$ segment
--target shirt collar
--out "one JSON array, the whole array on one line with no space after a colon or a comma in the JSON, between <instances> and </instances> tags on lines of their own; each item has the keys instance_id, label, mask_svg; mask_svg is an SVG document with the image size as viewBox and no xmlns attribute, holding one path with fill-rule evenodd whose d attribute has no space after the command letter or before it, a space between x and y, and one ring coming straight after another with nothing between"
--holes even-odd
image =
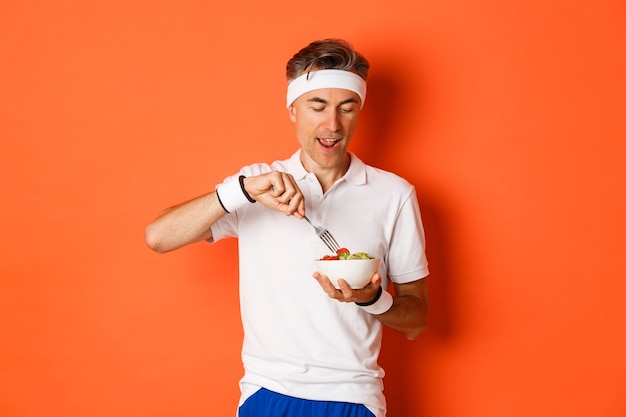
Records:
<instances>
[{"instance_id":1,"label":"shirt collar","mask_svg":"<svg viewBox=\"0 0 626 417\"><path fill-rule=\"evenodd\" d=\"M349 168L343 178L344 180L353 185L361 185L366 183L366 165L354 154L350 152L350 156L351 160ZM308 173L301 162L300 155L302 150L298 149L290 158L288 161L288 170L290 174L292 174L296 181L303 179Z\"/></svg>"}]
</instances>

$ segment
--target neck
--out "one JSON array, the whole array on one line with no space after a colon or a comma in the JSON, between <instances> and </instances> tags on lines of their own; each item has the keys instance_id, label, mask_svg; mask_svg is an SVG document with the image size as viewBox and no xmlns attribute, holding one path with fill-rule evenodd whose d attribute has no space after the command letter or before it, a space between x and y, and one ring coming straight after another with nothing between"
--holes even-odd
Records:
<instances>
[{"instance_id":1,"label":"neck","mask_svg":"<svg viewBox=\"0 0 626 417\"><path fill-rule=\"evenodd\" d=\"M347 152L339 165L331 167L322 167L309 160L308 162L305 158L301 156L301 160L305 169L309 172L314 174L318 180L324 193L338 180L344 176L348 170L350 165L350 157Z\"/></svg>"}]
</instances>

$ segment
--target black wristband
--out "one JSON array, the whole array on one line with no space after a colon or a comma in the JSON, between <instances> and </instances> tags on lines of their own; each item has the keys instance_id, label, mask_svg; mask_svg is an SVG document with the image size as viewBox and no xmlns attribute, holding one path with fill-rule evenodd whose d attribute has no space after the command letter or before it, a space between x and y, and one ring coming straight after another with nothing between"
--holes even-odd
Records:
<instances>
[{"instance_id":1,"label":"black wristband","mask_svg":"<svg viewBox=\"0 0 626 417\"><path fill-rule=\"evenodd\" d=\"M382 286L381 285L378 289L377 293L373 300L370 301L365 303L361 303L355 302L355 304L362 307L366 307L374 304L379 300L382 294L383 290Z\"/></svg>"},{"instance_id":2,"label":"black wristband","mask_svg":"<svg viewBox=\"0 0 626 417\"><path fill-rule=\"evenodd\" d=\"M240 175L239 177L239 181L241 189L244 195L248 200L249 202L254 203L256 202L248 193L245 189L244 184L244 179L246 178L244 175Z\"/></svg>"}]
</instances>

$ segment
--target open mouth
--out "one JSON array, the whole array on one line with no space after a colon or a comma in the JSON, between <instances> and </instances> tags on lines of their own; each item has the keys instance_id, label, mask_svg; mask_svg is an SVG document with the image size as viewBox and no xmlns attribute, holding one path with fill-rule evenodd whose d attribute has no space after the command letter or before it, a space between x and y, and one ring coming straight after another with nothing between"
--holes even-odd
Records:
<instances>
[{"instance_id":1,"label":"open mouth","mask_svg":"<svg viewBox=\"0 0 626 417\"><path fill-rule=\"evenodd\" d=\"M319 138L318 136L317 140L323 147L327 148L331 148L335 147L338 142L342 139L334 138Z\"/></svg>"}]
</instances>

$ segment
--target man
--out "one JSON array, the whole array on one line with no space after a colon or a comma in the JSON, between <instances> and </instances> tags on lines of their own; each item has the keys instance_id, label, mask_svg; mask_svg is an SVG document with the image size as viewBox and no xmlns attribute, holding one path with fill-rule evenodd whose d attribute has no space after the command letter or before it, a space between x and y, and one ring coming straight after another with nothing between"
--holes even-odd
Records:
<instances>
[{"instance_id":1,"label":"man","mask_svg":"<svg viewBox=\"0 0 626 417\"><path fill-rule=\"evenodd\" d=\"M383 417L386 413L386 404L382 389L383 370L378 364L383 324L413 340L425 329L427 318L427 265L424 249L424 234L414 188L405 180L391 173L366 165L348 150L366 94L369 62L343 40L328 39L311 43L291 58L287 65L287 106L301 148L289 159L268 164L261 163L243 167L240 172L227 178L213 191L164 211L146 229L146 241L153 250L162 253L199 241L215 242L226 237L237 237L239 241L240 297L244 336L242 356L245 373L240 382L241 396L238 417L302 416ZM382 260L379 270L364 289L351 289L344 280L337 290L326 277L315 271L315 260L329 252L309 224L302 220L305 215L313 221L328 228L341 245L354 252L365 252ZM395 296L386 290L391 280Z\"/></svg>"}]
</instances>

